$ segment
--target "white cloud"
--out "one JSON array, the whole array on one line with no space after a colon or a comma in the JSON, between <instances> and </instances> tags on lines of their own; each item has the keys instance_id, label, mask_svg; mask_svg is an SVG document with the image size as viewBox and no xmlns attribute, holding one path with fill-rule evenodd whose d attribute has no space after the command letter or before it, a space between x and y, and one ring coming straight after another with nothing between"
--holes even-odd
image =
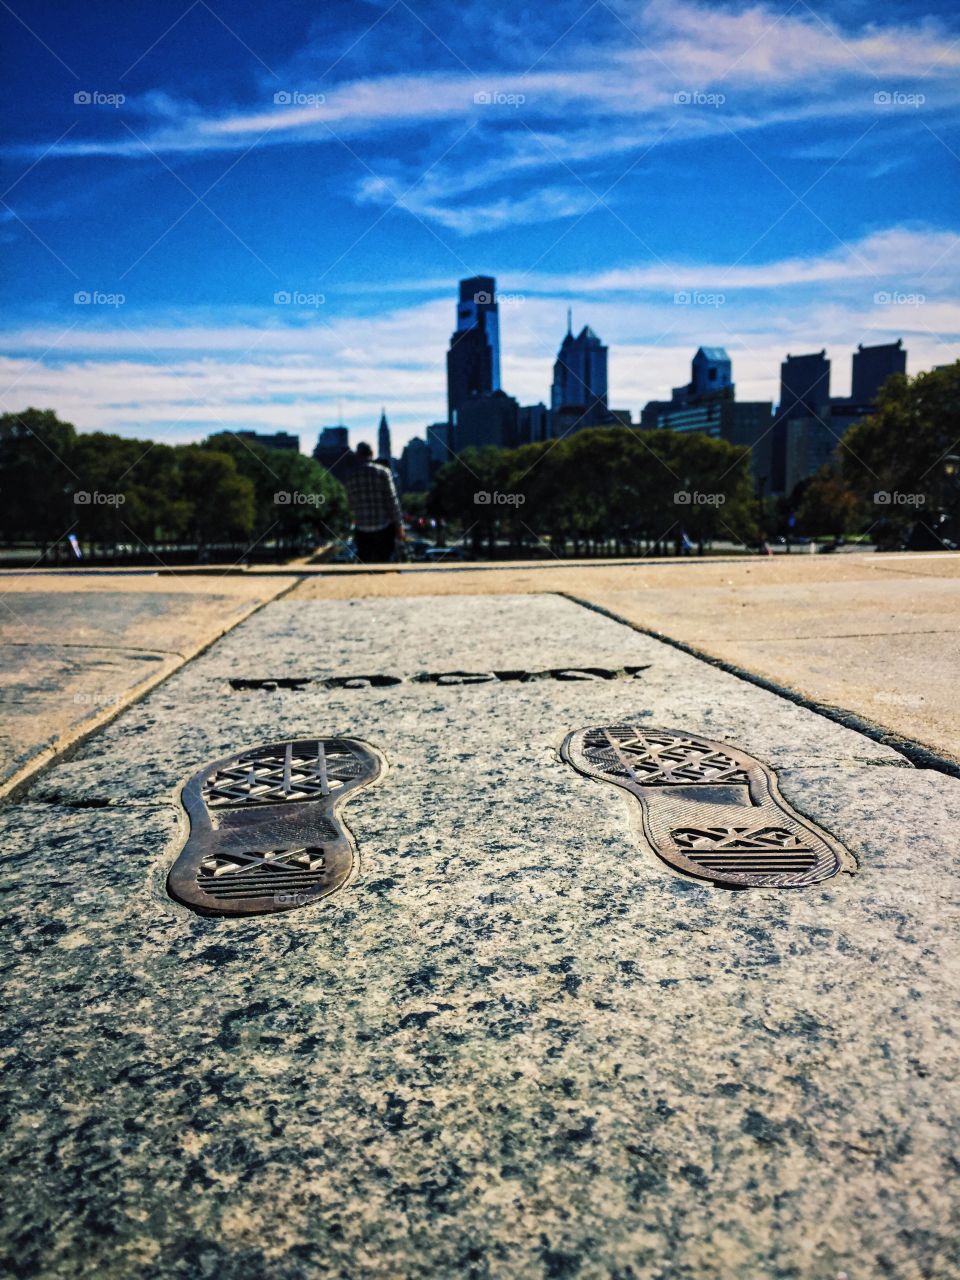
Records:
<instances>
[{"instance_id":1,"label":"white cloud","mask_svg":"<svg viewBox=\"0 0 960 1280\"><path fill-rule=\"evenodd\" d=\"M575 325L590 323L610 347L610 403L634 410L687 379L691 354L701 342L727 346L741 398L776 399L779 365L786 353L827 347L834 362L834 392L846 393L850 353L859 344L905 339L912 372L960 357L960 242L949 233L891 228L834 253L729 270L722 264L667 263L616 272L514 279L502 276L501 332L503 386L525 403L548 398L552 366L565 324L566 305L573 304ZM223 427L298 431L304 446L311 447L320 427L336 421L342 401L345 422L372 441L381 404L385 404L399 444L445 412L445 353L454 317L454 281L444 296L359 317L336 314L330 307L295 319L242 310L228 323L191 323L181 314L144 325L59 330L46 326L6 333L4 346L16 354L0 361L3 410L49 406L84 430L100 429L162 440L194 440ZM675 304L673 293L682 288L723 294L722 303ZM893 295L890 303L875 302L878 291Z\"/></svg>"},{"instance_id":2,"label":"white cloud","mask_svg":"<svg viewBox=\"0 0 960 1280\"><path fill-rule=\"evenodd\" d=\"M600 6L595 17L602 20L614 8L622 20L603 32L599 21L579 21L550 49L549 40L526 70L507 47L498 70L441 72L431 69L348 76L338 59L329 77L323 62L295 56L281 81L262 85L257 103L229 107L176 103L160 91L130 104L145 122L137 129L158 152L204 152L292 142L325 145L337 139L369 139L378 154L368 159L386 181L360 183L356 199L389 203L415 183L403 203L419 216L463 233L509 222L509 197L485 189L525 172L542 174L540 192L515 204L517 223L575 216L583 211L586 195L564 165L638 152L647 147L813 119L879 119L874 92L924 88L927 118L960 102L960 46L934 21L843 29L829 26L806 5L783 10L758 4L740 11L662 0L645 5ZM143 145L118 122L114 138L64 139L52 154L143 156ZM397 130L425 126L436 135L421 164L396 164L382 153ZM714 107L675 101L677 94L720 93L726 100ZM472 163L465 165L456 139L468 128ZM366 36L365 46L398 38L385 27ZM292 101L277 104L272 100L278 84Z\"/></svg>"}]
</instances>

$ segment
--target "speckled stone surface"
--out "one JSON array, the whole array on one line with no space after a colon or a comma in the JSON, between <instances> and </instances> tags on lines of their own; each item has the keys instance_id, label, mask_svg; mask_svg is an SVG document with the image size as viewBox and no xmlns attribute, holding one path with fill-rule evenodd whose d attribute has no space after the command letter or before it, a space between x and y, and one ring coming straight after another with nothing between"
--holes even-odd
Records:
<instances>
[{"instance_id":1,"label":"speckled stone surface","mask_svg":"<svg viewBox=\"0 0 960 1280\"><path fill-rule=\"evenodd\" d=\"M294 585L294 577L252 579L236 576L207 579L179 574L163 579L151 573L0 573L0 794L19 789L24 778L142 694L265 601Z\"/></svg>"},{"instance_id":2,"label":"speckled stone surface","mask_svg":"<svg viewBox=\"0 0 960 1280\"><path fill-rule=\"evenodd\" d=\"M8 914L2 1100L5 1130L4 1271L14 1276L120 1278L597 1277L625 1280L864 1280L937 1280L959 1273L957 1047L960 782L906 766L886 748L564 600L547 597L269 605L39 780L19 805L0 809L2 882ZM240 746L310 732L366 737L385 754L387 773L342 810L362 859L354 882L320 906L253 920L202 919L168 899L163 881L180 845L176 784L203 761ZM810 890L732 893L683 880L643 847L636 803L561 764L556 750L568 729L628 715L730 739L777 767L784 796L846 843L858 867ZM637 679L327 690L233 691L229 678L651 664Z\"/></svg>"}]
</instances>

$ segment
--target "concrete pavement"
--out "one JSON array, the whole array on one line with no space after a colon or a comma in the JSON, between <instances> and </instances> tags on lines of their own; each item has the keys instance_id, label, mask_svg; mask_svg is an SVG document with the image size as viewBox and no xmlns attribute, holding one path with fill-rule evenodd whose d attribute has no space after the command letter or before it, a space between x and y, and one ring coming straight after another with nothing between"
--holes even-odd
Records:
<instances>
[{"instance_id":1,"label":"concrete pavement","mask_svg":"<svg viewBox=\"0 0 960 1280\"><path fill-rule=\"evenodd\" d=\"M960 1270L956 1168L959 970L952 940L960 905L960 781L910 764L897 751L554 594L310 600L326 579L261 609L49 770L1 814L12 943L6 964L7 1268L11 1275L54 1277L427 1277L834 1280L839 1276L932 1280ZM303 734L351 734L383 751L388 772L343 811L361 854L357 879L325 904L253 920L202 919L168 899L163 880L182 839L176 785L202 763L243 746ZM568 729L627 718L728 739L776 767L786 799L841 840L854 859L846 873L807 890L732 893L675 875L646 848L632 800L575 773L557 755ZM422 684L417 673L588 667L642 668L616 680ZM326 688L327 677L397 676L391 687ZM230 682L297 678L299 688L237 688Z\"/></svg>"},{"instance_id":2,"label":"concrete pavement","mask_svg":"<svg viewBox=\"0 0 960 1280\"><path fill-rule=\"evenodd\" d=\"M38 769L159 682L213 640L295 583L295 578L200 577L143 573L0 573L0 796L7 794Z\"/></svg>"},{"instance_id":3,"label":"concrete pavement","mask_svg":"<svg viewBox=\"0 0 960 1280\"><path fill-rule=\"evenodd\" d=\"M710 559L660 560L642 564L520 565L478 571L336 575L307 578L296 591L304 599L461 594L566 592L606 608L645 629L662 634L786 686L815 701L854 713L960 763L960 554L797 554L719 562Z\"/></svg>"}]
</instances>

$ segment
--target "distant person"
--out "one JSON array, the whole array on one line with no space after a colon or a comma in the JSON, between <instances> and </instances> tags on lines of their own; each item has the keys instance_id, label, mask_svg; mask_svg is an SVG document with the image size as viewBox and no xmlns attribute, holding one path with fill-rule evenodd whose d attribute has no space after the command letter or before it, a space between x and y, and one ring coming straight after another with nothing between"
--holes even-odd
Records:
<instances>
[{"instance_id":1,"label":"distant person","mask_svg":"<svg viewBox=\"0 0 960 1280\"><path fill-rule=\"evenodd\" d=\"M356 463L344 482L355 523L355 542L359 561L366 563L384 563L390 561L403 534L402 513L392 474L389 468L373 461L373 451L368 444L361 442L356 447Z\"/></svg>"}]
</instances>

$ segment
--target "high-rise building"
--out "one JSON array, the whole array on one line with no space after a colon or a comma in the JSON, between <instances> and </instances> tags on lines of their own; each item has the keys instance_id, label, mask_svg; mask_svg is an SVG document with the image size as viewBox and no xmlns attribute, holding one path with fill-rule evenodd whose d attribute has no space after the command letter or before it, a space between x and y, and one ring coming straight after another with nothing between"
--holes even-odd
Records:
<instances>
[{"instance_id":1,"label":"high-rise building","mask_svg":"<svg viewBox=\"0 0 960 1280\"><path fill-rule=\"evenodd\" d=\"M568 310L568 330L563 340L555 363L551 393L551 411L554 423L552 435L562 435L581 427L596 425L607 420L607 349L593 330L586 325L575 338L572 329L572 316Z\"/></svg>"},{"instance_id":2,"label":"high-rise building","mask_svg":"<svg viewBox=\"0 0 960 1280\"><path fill-rule=\"evenodd\" d=\"M735 445L747 446L750 450L751 472L755 486L767 491L771 469L772 429L774 419L772 401L733 401L732 420L723 434L723 438Z\"/></svg>"},{"instance_id":3,"label":"high-rise building","mask_svg":"<svg viewBox=\"0 0 960 1280\"><path fill-rule=\"evenodd\" d=\"M800 356L787 355L786 360L781 364L780 397L777 416L784 419L802 416L816 416L830 400L830 362L824 349L819 352Z\"/></svg>"},{"instance_id":4,"label":"high-rise building","mask_svg":"<svg viewBox=\"0 0 960 1280\"><path fill-rule=\"evenodd\" d=\"M320 431L317 444L313 452L313 458L339 480L344 479L354 464L349 442L349 429L341 425L324 428Z\"/></svg>"},{"instance_id":5,"label":"high-rise building","mask_svg":"<svg viewBox=\"0 0 960 1280\"><path fill-rule=\"evenodd\" d=\"M906 374L906 354L902 338L893 343L866 347L860 343L852 358L852 372L851 401L856 404L875 404L880 387L892 374Z\"/></svg>"},{"instance_id":6,"label":"high-rise building","mask_svg":"<svg viewBox=\"0 0 960 1280\"><path fill-rule=\"evenodd\" d=\"M450 457L450 424L446 422L440 422L429 425L426 429L425 436L430 452L432 474L436 472Z\"/></svg>"},{"instance_id":7,"label":"high-rise building","mask_svg":"<svg viewBox=\"0 0 960 1280\"><path fill-rule=\"evenodd\" d=\"M670 402L650 402L651 406L658 403L675 407L698 403L702 400L725 395L732 396L734 389L732 377L732 363L726 349L721 347L699 347L691 362L691 378L688 383L672 389L672 396Z\"/></svg>"},{"instance_id":8,"label":"high-rise building","mask_svg":"<svg viewBox=\"0 0 960 1280\"><path fill-rule=\"evenodd\" d=\"M382 409L378 430L378 459L382 461L388 462L392 459L390 430L384 409Z\"/></svg>"},{"instance_id":9,"label":"high-rise building","mask_svg":"<svg viewBox=\"0 0 960 1280\"><path fill-rule=\"evenodd\" d=\"M632 414L630 408L608 408L608 421L603 425L608 425L612 427L620 426L625 427L633 427Z\"/></svg>"},{"instance_id":10,"label":"high-rise building","mask_svg":"<svg viewBox=\"0 0 960 1280\"><path fill-rule=\"evenodd\" d=\"M472 396L489 394L500 388L499 322L494 278L478 276L460 281L456 329L452 336L447 357L448 421L456 424L459 407Z\"/></svg>"},{"instance_id":11,"label":"high-rise building","mask_svg":"<svg viewBox=\"0 0 960 1280\"><path fill-rule=\"evenodd\" d=\"M751 468L755 483L765 485L769 478L769 436L773 419L772 402L737 402L732 374L732 362L724 347L699 347L691 362L691 381L673 389L671 401L651 401L642 409L640 423L643 429L668 429L681 432L696 432L751 448Z\"/></svg>"},{"instance_id":12,"label":"high-rise building","mask_svg":"<svg viewBox=\"0 0 960 1280\"><path fill-rule=\"evenodd\" d=\"M251 430L237 430L233 434L250 442L267 448L298 452L300 451L300 436L293 434L279 431L271 434L261 433Z\"/></svg>"},{"instance_id":13,"label":"high-rise building","mask_svg":"<svg viewBox=\"0 0 960 1280\"><path fill-rule=\"evenodd\" d=\"M405 446L399 462L399 475L401 492L424 492L430 487L432 469L431 464L430 448L426 440L414 436Z\"/></svg>"},{"instance_id":14,"label":"high-rise building","mask_svg":"<svg viewBox=\"0 0 960 1280\"><path fill-rule=\"evenodd\" d=\"M548 439L550 435L550 415L544 403L538 402L537 404L521 406L519 411L518 434L517 444L521 444L541 442Z\"/></svg>"},{"instance_id":15,"label":"high-rise building","mask_svg":"<svg viewBox=\"0 0 960 1280\"><path fill-rule=\"evenodd\" d=\"M468 447L480 448L490 446L505 448L514 447L519 441L519 403L500 389L488 394L475 396L460 405L456 429L456 448L458 452Z\"/></svg>"},{"instance_id":16,"label":"high-rise building","mask_svg":"<svg viewBox=\"0 0 960 1280\"><path fill-rule=\"evenodd\" d=\"M788 444L786 491L790 492L790 478L802 479L832 458L838 445L849 428L874 412L880 389L889 377L895 374L905 374L907 354L901 338L894 343L865 347L861 343L852 358L851 397L830 397L829 434L810 426L806 429L805 438L798 437Z\"/></svg>"},{"instance_id":17,"label":"high-rise building","mask_svg":"<svg viewBox=\"0 0 960 1280\"><path fill-rule=\"evenodd\" d=\"M640 428L644 430L653 430L668 425L661 420L674 404L674 401L650 400L640 409L639 424Z\"/></svg>"},{"instance_id":18,"label":"high-rise building","mask_svg":"<svg viewBox=\"0 0 960 1280\"><path fill-rule=\"evenodd\" d=\"M690 397L703 397L715 394L733 386L732 377L732 363L725 349L721 347L700 347L694 356L691 365L691 382L688 390Z\"/></svg>"},{"instance_id":19,"label":"high-rise building","mask_svg":"<svg viewBox=\"0 0 960 1280\"><path fill-rule=\"evenodd\" d=\"M800 481L808 478L834 458L841 434L835 427L831 411L825 417L796 415L786 420L783 425L784 439L784 468L782 488L774 491L790 495Z\"/></svg>"},{"instance_id":20,"label":"high-rise building","mask_svg":"<svg viewBox=\"0 0 960 1280\"><path fill-rule=\"evenodd\" d=\"M830 382L830 362L824 349L817 353L795 356L789 354L781 365L780 398L775 420L771 433L769 493L790 493L793 486L787 484L797 473L797 465L788 468L788 437L793 437L792 453L795 459L822 455L828 438L836 442L831 421ZM790 422L804 425L787 428Z\"/></svg>"}]
</instances>

